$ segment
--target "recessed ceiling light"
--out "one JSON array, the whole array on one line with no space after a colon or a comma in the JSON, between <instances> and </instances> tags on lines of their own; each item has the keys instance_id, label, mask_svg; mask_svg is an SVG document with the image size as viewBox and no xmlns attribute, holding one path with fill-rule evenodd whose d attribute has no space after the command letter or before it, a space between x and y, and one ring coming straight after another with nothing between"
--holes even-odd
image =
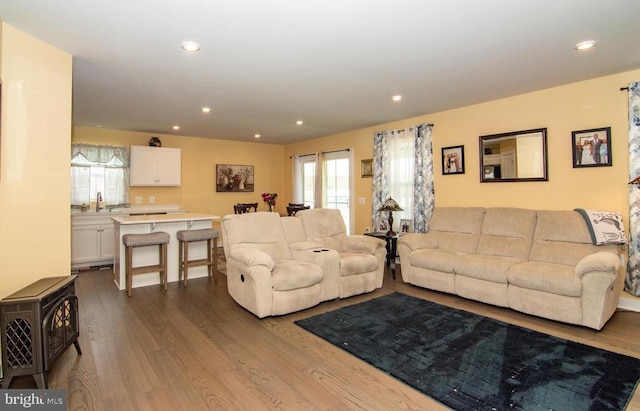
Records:
<instances>
[{"instance_id":1,"label":"recessed ceiling light","mask_svg":"<svg viewBox=\"0 0 640 411\"><path fill-rule=\"evenodd\" d=\"M211 108L209 107L202 107L202 109L201 109L203 113L209 113L211 112Z\"/></svg>"},{"instance_id":2,"label":"recessed ceiling light","mask_svg":"<svg viewBox=\"0 0 640 411\"><path fill-rule=\"evenodd\" d=\"M254 136L255 138L259 138L262 136L259 134L255 134Z\"/></svg>"},{"instance_id":3,"label":"recessed ceiling light","mask_svg":"<svg viewBox=\"0 0 640 411\"><path fill-rule=\"evenodd\" d=\"M392 99L394 102L398 102L402 100L403 96L401 95L394 95L392 98Z\"/></svg>"},{"instance_id":4,"label":"recessed ceiling light","mask_svg":"<svg viewBox=\"0 0 640 411\"><path fill-rule=\"evenodd\" d=\"M595 46L596 42L597 41L589 40L587 41L583 41L576 44L575 47L576 50L586 50L591 48Z\"/></svg>"},{"instance_id":5,"label":"recessed ceiling light","mask_svg":"<svg viewBox=\"0 0 640 411\"><path fill-rule=\"evenodd\" d=\"M195 53L193 52L198 52L200 49L200 45L197 43L191 41L187 41L182 43L182 49L185 51Z\"/></svg>"},{"instance_id":6,"label":"recessed ceiling light","mask_svg":"<svg viewBox=\"0 0 640 411\"><path fill-rule=\"evenodd\" d=\"M175 130L179 130L180 128L180 126L178 125L174 125L172 128Z\"/></svg>"},{"instance_id":7,"label":"recessed ceiling light","mask_svg":"<svg viewBox=\"0 0 640 411\"><path fill-rule=\"evenodd\" d=\"M302 125L305 123L301 120L297 120L296 123L298 125Z\"/></svg>"}]
</instances>

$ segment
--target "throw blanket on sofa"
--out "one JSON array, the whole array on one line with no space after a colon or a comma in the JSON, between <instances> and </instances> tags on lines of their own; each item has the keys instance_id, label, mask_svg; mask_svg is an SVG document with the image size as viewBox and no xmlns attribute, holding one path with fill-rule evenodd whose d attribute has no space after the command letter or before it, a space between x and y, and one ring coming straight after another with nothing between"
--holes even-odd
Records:
<instances>
[{"instance_id":1,"label":"throw blanket on sofa","mask_svg":"<svg viewBox=\"0 0 640 411\"><path fill-rule=\"evenodd\" d=\"M627 240L621 215L617 212L593 210L587 210L579 208L574 209L583 216L589 230L593 244L597 245L608 244L627 244Z\"/></svg>"}]
</instances>

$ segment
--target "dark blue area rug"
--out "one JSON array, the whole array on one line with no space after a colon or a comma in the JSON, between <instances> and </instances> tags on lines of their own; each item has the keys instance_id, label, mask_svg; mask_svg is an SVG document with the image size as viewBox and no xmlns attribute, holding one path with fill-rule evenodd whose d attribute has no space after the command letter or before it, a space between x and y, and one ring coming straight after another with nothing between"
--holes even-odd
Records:
<instances>
[{"instance_id":1,"label":"dark blue area rug","mask_svg":"<svg viewBox=\"0 0 640 411\"><path fill-rule=\"evenodd\" d=\"M378 298L298 321L296 324L356 356L454 410L620 410L625 409L640 379L640 360L604 350L573 342L399 293Z\"/></svg>"}]
</instances>

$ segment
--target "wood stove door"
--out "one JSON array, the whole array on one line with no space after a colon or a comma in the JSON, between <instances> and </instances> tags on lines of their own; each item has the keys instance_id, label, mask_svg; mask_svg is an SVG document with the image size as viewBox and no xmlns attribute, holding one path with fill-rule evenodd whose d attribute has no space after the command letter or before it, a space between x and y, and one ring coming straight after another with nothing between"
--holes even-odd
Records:
<instances>
[{"instance_id":1,"label":"wood stove door","mask_svg":"<svg viewBox=\"0 0 640 411\"><path fill-rule=\"evenodd\" d=\"M79 332L78 298L74 295L68 295L60 298L49 312L45 316L42 321L43 348L44 354L44 370L47 371L52 363L73 343L78 353L81 354L80 348L77 341Z\"/></svg>"}]
</instances>

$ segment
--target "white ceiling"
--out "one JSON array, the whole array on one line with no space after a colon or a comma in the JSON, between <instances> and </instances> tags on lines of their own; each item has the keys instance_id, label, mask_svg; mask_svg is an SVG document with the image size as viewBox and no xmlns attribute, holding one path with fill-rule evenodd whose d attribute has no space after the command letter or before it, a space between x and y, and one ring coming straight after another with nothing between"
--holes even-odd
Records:
<instances>
[{"instance_id":1,"label":"white ceiling","mask_svg":"<svg viewBox=\"0 0 640 411\"><path fill-rule=\"evenodd\" d=\"M640 68L640 0L206 0L0 0L0 18L9 24L73 55L73 124L156 133L251 141L255 133L261 134L260 142L281 144L328 135ZM186 54L179 46L189 39L203 46L198 54ZM576 52L575 43L592 38L599 43L589 52ZM395 93L405 96L399 104L390 100ZM214 110L205 116L199 109L207 105ZM180 131L172 131L173 124L180 124ZM304 120L302 127L295 124L298 119Z\"/></svg>"}]
</instances>

